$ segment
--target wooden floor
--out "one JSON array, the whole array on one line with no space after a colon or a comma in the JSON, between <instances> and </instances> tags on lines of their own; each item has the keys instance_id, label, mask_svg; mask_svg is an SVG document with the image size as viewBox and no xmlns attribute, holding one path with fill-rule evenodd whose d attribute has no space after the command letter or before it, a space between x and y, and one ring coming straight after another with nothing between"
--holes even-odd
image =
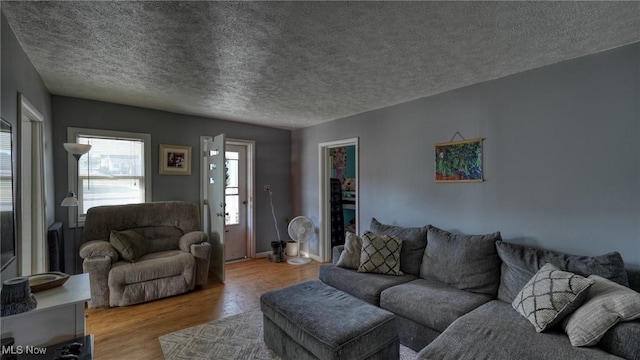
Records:
<instances>
[{"instance_id":1,"label":"wooden floor","mask_svg":"<svg viewBox=\"0 0 640 360\"><path fill-rule=\"evenodd\" d=\"M309 264L296 266L283 263L273 263L264 258L230 264L226 265L226 280L224 284L211 276L208 284L186 294L138 305L116 308L87 309L87 333L94 334L95 344L95 360L122 359L151 360L163 359L158 337L165 334L239 313L259 307L259 296L266 291L313 279L318 279L318 269L321 264L313 261Z\"/></svg>"}]
</instances>

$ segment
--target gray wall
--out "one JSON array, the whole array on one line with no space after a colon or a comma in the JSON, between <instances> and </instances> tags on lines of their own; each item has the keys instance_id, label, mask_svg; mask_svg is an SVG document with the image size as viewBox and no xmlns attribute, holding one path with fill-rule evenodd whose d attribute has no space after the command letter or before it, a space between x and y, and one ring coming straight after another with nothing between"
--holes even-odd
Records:
<instances>
[{"instance_id":1,"label":"gray wall","mask_svg":"<svg viewBox=\"0 0 640 360\"><path fill-rule=\"evenodd\" d=\"M291 160L290 131L247 124L203 118L135 107L68 97L52 96L54 125L53 131L55 174L55 203L60 203L68 190L67 155L62 145L67 140L67 127L75 127L147 133L151 134L152 201L180 200L199 203L200 187L200 170L196 158L200 150L200 136L224 134L231 138L255 141L256 165L255 169L256 189L255 197L256 213L256 252L270 251L270 241L277 240L270 207L268 194L262 191L264 185L270 185L273 192L274 204L281 234L286 234L285 218L291 217L290 176ZM187 145L192 147L192 176L175 176L159 175L158 168L159 144ZM68 225L68 213L64 211L57 211L57 219ZM73 234L67 233L65 239L71 239ZM74 250L68 247L67 254ZM67 268L72 265L68 262Z\"/></svg>"},{"instance_id":2,"label":"gray wall","mask_svg":"<svg viewBox=\"0 0 640 360\"><path fill-rule=\"evenodd\" d=\"M1 35L1 73L0 110L3 119L11 123L14 136L14 145L15 159L17 160L19 121L17 117L18 111L18 93L22 93L45 118L43 126L44 134L45 174L46 225L49 225L54 222L55 215L53 170L52 135L51 97L41 78L19 44L3 13L0 17ZM2 279L10 278L17 276L17 261L13 261L1 274ZM15 174L19 174L20 168L14 163ZM15 177L14 188L19 183L19 178ZM17 205L21 205L19 196L17 198Z\"/></svg>"},{"instance_id":3,"label":"gray wall","mask_svg":"<svg viewBox=\"0 0 640 360\"><path fill-rule=\"evenodd\" d=\"M371 217L386 223L408 226L431 224L445 229L467 233L484 233L500 230L506 241L577 254L592 255L619 250L628 265L637 269L640 265L640 43L534 70L292 132L293 199L295 213L318 219L318 143L360 136L360 190L359 194L361 231L367 230ZM484 172L486 181L482 183L434 183L434 143L449 141L457 130L466 138L484 138ZM311 252L318 255L318 243L317 239L309 243Z\"/></svg>"}]
</instances>

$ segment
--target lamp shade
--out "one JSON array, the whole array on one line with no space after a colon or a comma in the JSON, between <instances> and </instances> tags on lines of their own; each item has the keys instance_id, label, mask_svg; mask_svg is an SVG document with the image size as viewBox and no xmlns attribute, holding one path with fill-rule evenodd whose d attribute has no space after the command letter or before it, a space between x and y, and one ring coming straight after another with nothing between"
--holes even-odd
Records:
<instances>
[{"instance_id":1,"label":"lamp shade","mask_svg":"<svg viewBox=\"0 0 640 360\"><path fill-rule=\"evenodd\" d=\"M61 206L66 207L75 207L79 206L79 203L74 193L73 192L69 192L63 200L61 204Z\"/></svg>"},{"instance_id":2,"label":"lamp shade","mask_svg":"<svg viewBox=\"0 0 640 360\"><path fill-rule=\"evenodd\" d=\"M92 146L88 144L68 143L64 143L63 145L65 149L69 154L76 155L81 155L86 154L90 150Z\"/></svg>"}]
</instances>

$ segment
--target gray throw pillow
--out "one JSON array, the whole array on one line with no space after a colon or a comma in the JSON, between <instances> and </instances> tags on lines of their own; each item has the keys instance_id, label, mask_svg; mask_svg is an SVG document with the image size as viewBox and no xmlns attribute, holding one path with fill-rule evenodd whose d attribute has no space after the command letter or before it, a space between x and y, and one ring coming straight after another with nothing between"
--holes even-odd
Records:
<instances>
[{"instance_id":1,"label":"gray throw pillow","mask_svg":"<svg viewBox=\"0 0 640 360\"><path fill-rule=\"evenodd\" d=\"M535 273L546 263L550 263L562 270L570 272L586 277L592 275L598 275L618 283L624 286L628 286L627 273L624 267L624 262L619 253L614 252L598 256L580 256L533 248L505 242L497 242L496 246L499 256L502 261L502 269L498 294L498 299L511 303L515 296Z\"/></svg>"},{"instance_id":2,"label":"gray throw pillow","mask_svg":"<svg viewBox=\"0 0 640 360\"><path fill-rule=\"evenodd\" d=\"M420 227L405 227L382 224L374 218L372 218L369 230L375 234L381 235L396 236L400 237L403 241L400 257L400 270L404 273L419 276L421 263L425 248L427 244L427 236L428 226Z\"/></svg>"},{"instance_id":3,"label":"gray throw pillow","mask_svg":"<svg viewBox=\"0 0 640 360\"><path fill-rule=\"evenodd\" d=\"M141 257L148 253L148 246L146 241L142 235L133 230L116 231L112 230L110 233L110 242L124 260L130 262L136 262Z\"/></svg>"},{"instance_id":4,"label":"gray throw pillow","mask_svg":"<svg viewBox=\"0 0 640 360\"><path fill-rule=\"evenodd\" d=\"M537 332L542 332L556 325L566 316L576 309L585 300L589 290L594 281L569 272L562 271L550 264L545 264L529 281L517 295L512 304L513 308L530 321L534 326Z\"/></svg>"},{"instance_id":5,"label":"gray throw pillow","mask_svg":"<svg viewBox=\"0 0 640 360\"><path fill-rule=\"evenodd\" d=\"M596 275L588 276L594 283L583 305L563 321L563 326L573 346L589 346L596 345L609 329L619 322L632 320L640 318L640 293Z\"/></svg>"},{"instance_id":6,"label":"gray throw pillow","mask_svg":"<svg viewBox=\"0 0 640 360\"><path fill-rule=\"evenodd\" d=\"M402 245L402 240L396 236L380 236L366 231L362 238L362 245L360 263L357 272L363 272L376 273L388 275L404 275L400 269L400 253Z\"/></svg>"},{"instance_id":7,"label":"gray throw pillow","mask_svg":"<svg viewBox=\"0 0 640 360\"><path fill-rule=\"evenodd\" d=\"M458 289L496 297L500 276L500 260L497 254L495 245L497 241L501 239L499 232L483 235L465 235L452 233L430 226L427 235L427 244L421 267L420 277L427 279L433 279L452 286Z\"/></svg>"},{"instance_id":8,"label":"gray throw pillow","mask_svg":"<svg viewBox=\"0 0 640 360\"><path fill-rule=\"evenodd\" d=\"M362 247L362 239L354 233L347 232L344 248L335 266L346 268L355 269L357 270L360 264L360 260Z\"/></svg>"}]
</instances>

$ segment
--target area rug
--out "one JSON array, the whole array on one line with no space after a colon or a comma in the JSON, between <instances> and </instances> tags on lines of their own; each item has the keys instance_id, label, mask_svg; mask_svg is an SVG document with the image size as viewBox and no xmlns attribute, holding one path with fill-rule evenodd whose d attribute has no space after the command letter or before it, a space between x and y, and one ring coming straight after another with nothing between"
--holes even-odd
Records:
<instances>
[{"instance_id":1,"label":"area rug","mask_svg":"<svg viewBox=\"0 0 640 360\"><path fill-rule=\"evenodd\" d=\"M165 360L205 360L214 359L218 360L245 359L249 360L253 359L270 360L280 359L276 354L267 348L263 341L262 313L259 309L254 310L160 336L159 339ZM416 359L416 353L410 349L400 345L400 360L412 360Z\"/></svg>"}]
</instances>

